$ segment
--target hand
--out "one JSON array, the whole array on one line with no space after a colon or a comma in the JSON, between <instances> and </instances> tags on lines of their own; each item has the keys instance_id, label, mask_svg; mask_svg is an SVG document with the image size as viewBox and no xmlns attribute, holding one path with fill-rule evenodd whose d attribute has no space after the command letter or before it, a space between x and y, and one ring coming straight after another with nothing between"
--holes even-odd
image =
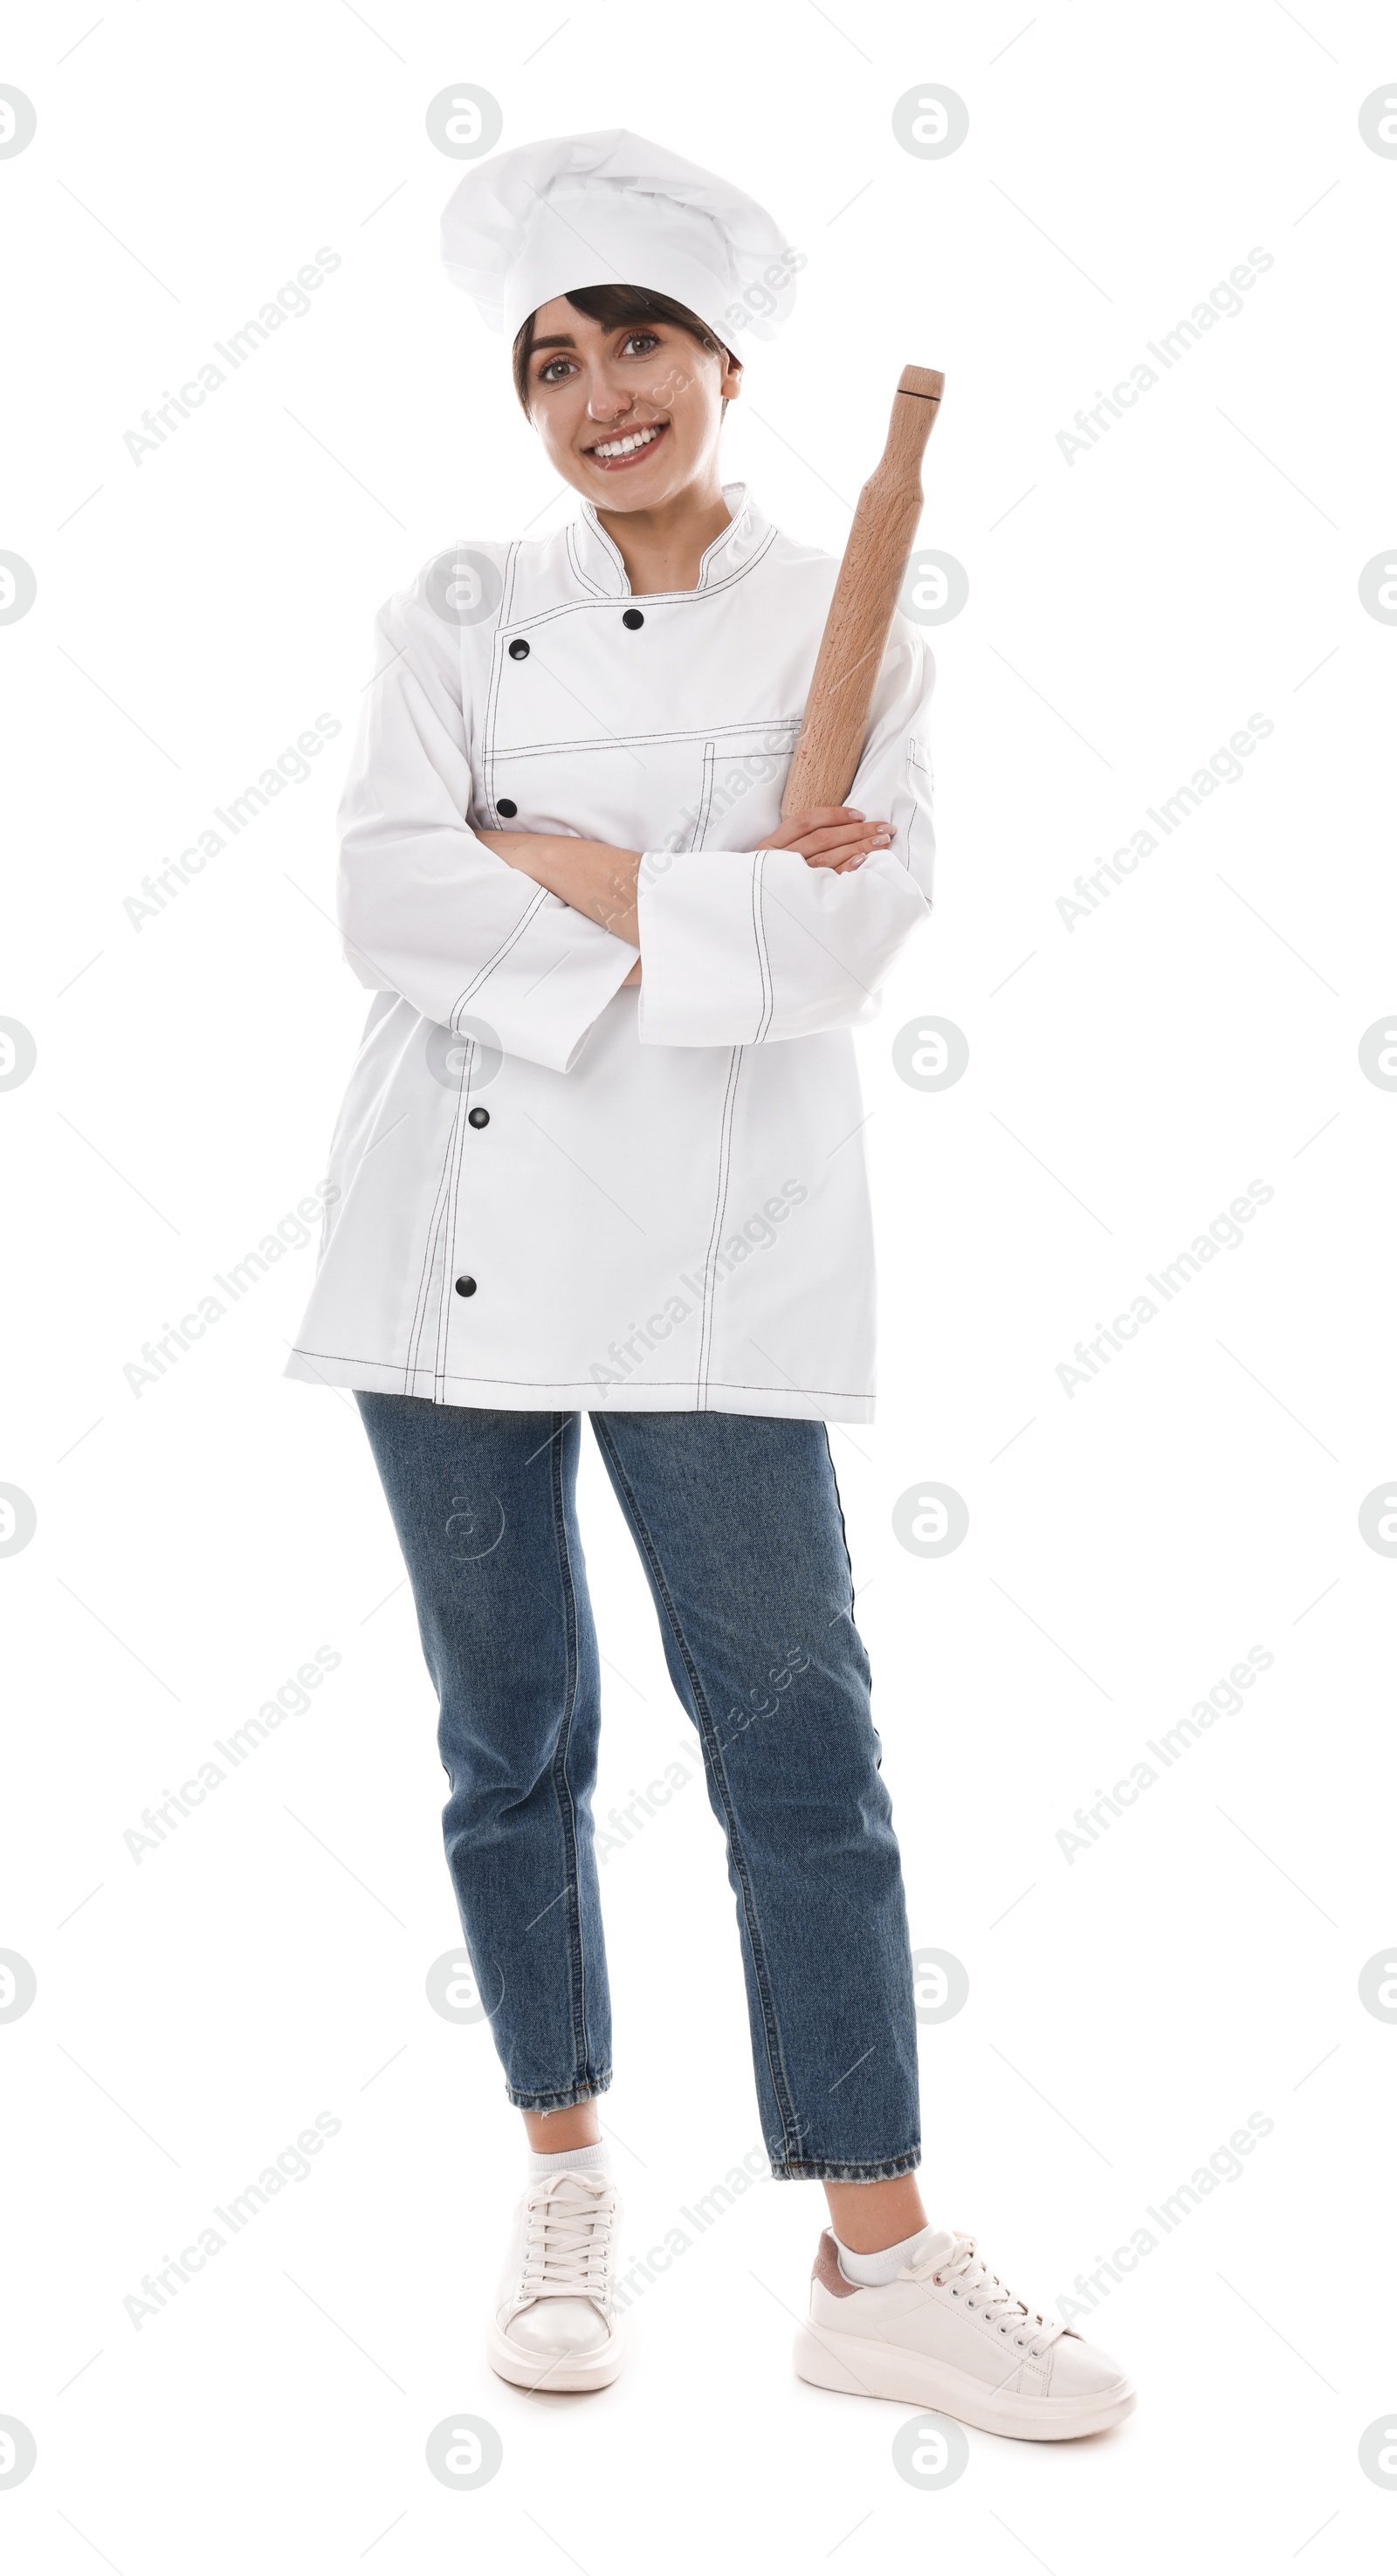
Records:
<instances>
[{"instance_id":1,"label":"hand","mask_svg":"<svg viewBox=\"0 0 1397 2576\"><path fill-rule=\"evenodd\" d=\"M861 865L868 856L891 845L891 827L885 822L868 820L856 809L845 807L813 809L790 817L761 846L774 849L790 849L811 865L845 873Z\"/></svg>"}]
</instances>

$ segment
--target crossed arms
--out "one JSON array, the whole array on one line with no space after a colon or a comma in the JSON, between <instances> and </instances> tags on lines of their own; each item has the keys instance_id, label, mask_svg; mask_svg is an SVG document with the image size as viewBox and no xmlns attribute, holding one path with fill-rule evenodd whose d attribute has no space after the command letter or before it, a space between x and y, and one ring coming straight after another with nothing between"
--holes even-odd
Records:
<instances>
[{"instance_id":1,"label":"crossed arms","mask_svg":"<svg viewBox=\"0 0 1397 2576\"><path fill-rule=\"evenodd\" d=\"M636 884L642 853L571 836L484 830L475 837L504 861L629 945L640 947ZM888 847L892 835L886 822L870 821L851 807L816 809L790 818L758 846L793 851L811 865L843 873L858 867L875 850ZM624 980L626 985L640 982L643 962L639 958Z\"/></svg>"}]
</instances>

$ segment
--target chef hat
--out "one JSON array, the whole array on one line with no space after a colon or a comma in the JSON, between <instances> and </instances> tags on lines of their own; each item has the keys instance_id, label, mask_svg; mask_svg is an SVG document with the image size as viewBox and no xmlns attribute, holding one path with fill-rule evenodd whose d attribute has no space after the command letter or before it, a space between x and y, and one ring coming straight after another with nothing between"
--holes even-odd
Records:
<instances>
[{"instance_id":1,"label":"chef hat","mask_svg":"<svg viewBox=\"0 0 1397 2576\"><path fill-rule=\"evenodd\" d=\"M739 188L641 137L615 129L529 143L483 162L462 180L445 207L441 228L443 261L452 280L473 297L486 323L513 339L526 318L551 299L577 289L620 282L663 294L688 307L727 345L742 328L769 339L794 301L793 261L771 216Z\"/></svg>"}]
</instances>

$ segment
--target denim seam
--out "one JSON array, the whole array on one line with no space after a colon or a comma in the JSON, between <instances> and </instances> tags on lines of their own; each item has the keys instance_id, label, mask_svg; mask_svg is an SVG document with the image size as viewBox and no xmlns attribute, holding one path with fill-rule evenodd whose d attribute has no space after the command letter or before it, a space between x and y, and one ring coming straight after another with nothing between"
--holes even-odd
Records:
<instances>
[{"instance_id":1,"label":"denim seam","mask_svg":"<svg viewBox=\"0 0 1397 2576\"><path fill-rule=\"evenodd\" d=\"M922 2159L922 2151L919 2145L898 2156L878 2162L853 2163L818 2157L808 2159L790 2158L779 2164L773 2159L772 2172L775 2179L815 2179L832 2181L867 2182L892 2179L918 2169Z\"/></svg>"},{"instance_id":2,"label":"denim seam","mask_svg":"<svg viewBox=\"0 0 1397 2576\"><path fill-rule=\"evenodd\" d=\"M588 2062L585 1961L581 1929L576 1814L566 1767L580 1671L576 1595L568 1542L562 1468L562 1432L567 1415L553 1416L551 1480L559 1569L562 1580L567 1620L568 1683L565 1710L551 1773L565 1848L567 1876L565 1908L572 1961L571 1990L575 2068L586 2069ZM585 2082L590 2079L580 2071L573 2081Z\"/></svg>"},{"instance_id":3,"label":"denim seam","mask_svg":"<svg viewBox=\"0 0 1397 2576\"><path fill-rule=\"evenodd\" d=\"M612 2070L609 2065L588 2075L580 2076L574 2084L561 2091L545 2093L529 2092L505 2082L506 2097L513 2107L536 2113L546 2113L575 2106L609 2089L612 2082Z\"/></svg>"},{"instance_id":4,"label":"denim seam","mask_svg":"<svg viewBox=\"0 0 1397 2576\"><path fill-rule=\"evenodd\" d=\"M799 2128L785 2065L758 1915L737 1827L736 1814L700 1677L644 1519L603 1416L590 1415L598 1441L604 1441L624 1493L693 1689L712 1774L722 1799L729 1844L742 1892L743 1906L761 2005L769 2075L787 2134L792 2136Z\"/></svg>"},{"instance_id":5,"label":"denim seam","mask_svg":"<svg viewBox=\"0 0 1397 2576\"><path fill-rule=\"evenodd\" d=\"M828 1425L824 1426L826 1451L829 1459L831 1476L850 1585L849 1615L852 1623L854 1619L856 1596L852 1564L842 1502L829 1438Z\"/></svg>"}]
</instances>

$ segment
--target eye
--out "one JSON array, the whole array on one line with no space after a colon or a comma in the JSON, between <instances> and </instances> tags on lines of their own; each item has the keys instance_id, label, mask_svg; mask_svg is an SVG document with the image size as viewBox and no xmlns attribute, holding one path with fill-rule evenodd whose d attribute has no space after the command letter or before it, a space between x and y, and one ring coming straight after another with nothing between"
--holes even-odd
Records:
<instances>
[{"instance_id":1,"label":"eye","mask_svg":"<svg viewBox=\"0 0 1397 2576\"><path fill-rule=\"evenodd\" d=\"M567 369L571 363L562 355L547 362L539 369L536 381L541 384L562 382L562 375L554 371Z\"/></svg>"},{"instance_id":2,"label":"eye","mask_svg":"<svg viewBox=\"0 0 1397 2576\"><path fill-rule=\"evenodd\" d=\"M647 354L661 345L658 334L645 326L628 335L623 345L623 354Z\"/></svg>"}]
</instances>

